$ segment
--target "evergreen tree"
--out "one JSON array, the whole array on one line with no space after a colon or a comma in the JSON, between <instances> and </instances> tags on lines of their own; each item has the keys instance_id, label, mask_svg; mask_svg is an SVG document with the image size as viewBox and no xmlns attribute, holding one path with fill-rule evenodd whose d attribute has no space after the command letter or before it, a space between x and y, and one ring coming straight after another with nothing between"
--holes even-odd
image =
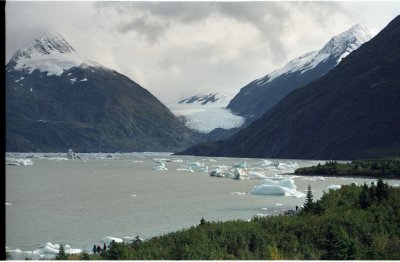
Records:
<instances>
[{"instance_id":1,"label":"evergreen tree","mask_svg":"<svg viewBox=\"0 0 400 262\"><path fill-rule=\"evenodd\" d=\"M377 183L376 190L376 198L378 201L382 201L382 200L387 198L389 194L389 189L387 184L385 184L381 178L379 178Z\"/></svg>"},{"instance_id":2,"label":"evergreen tree","mask_svg":"<svg viewBox=\"0 0 400 262\"><path fill-rule=\"evenodd\" d=\"M61 243L60 245L59 252L56 256L55 259L58 260L67 260L67 256L65 252L64 246Z\"/></svg>"},{"instance_id":3,"label":"evergreen tree","mask_svg":"<svg viewBox=\"0 0 400 262\"><path fill-rule=\"evenodd\" d=\"M369 195L371 199L371 203L372 202L376 200L376 187L374 182L371 182L371 186L369 188Z\"/></svg>"},{"instance_id":4,"label":"evergreen tree","mask_svg":"<svg viewBox=\"0 0 400 262\"><path fill-rule=\"evenodd\" d=\"M306 200L304 204L304 211L308 212L313 210L313 196L311 188L311 187L309 184L307 191Z\"/></svg>"},{"instance_id":5,"label":"evergreen tree","mask_svg":"<svg viewBox=\"0 0 400 262\"><path fill-rule=\"evenodd\" d=\"M359 196L359 204L362 209L368 208L371 204L372 202L370 194L368 187L366 183L364 183L362 190Z\"/></svg>"},{"instance_id":6,"label":"evergreen tree","mask_svg":"<svg viewBox=\"0 0 400 262\"><path fill-rule=\"evenodd\" d=\"M90 260L90 257L88 252L87 251L83 251L80 256L80 259L83 260Z\"/></svg>"}]
</instances>

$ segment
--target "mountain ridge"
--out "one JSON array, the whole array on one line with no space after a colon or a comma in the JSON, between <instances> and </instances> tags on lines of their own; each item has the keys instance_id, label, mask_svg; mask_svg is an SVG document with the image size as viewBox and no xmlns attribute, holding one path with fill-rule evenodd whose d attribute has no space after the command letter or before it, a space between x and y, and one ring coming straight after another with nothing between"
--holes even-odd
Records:
<instances>
[{"instance_id":1,"label":"mountain ridge","mask_svg":"<svg viewBox=\"0 0 400 262\"><path fill-rule=\"evenodd\" d=\"M251 82L240 90L238 94L231 100L227 107L234 113L246 118L247 122L251 122L260 117L285 97L288 93L317 79L328 72L333 68L345 57L350 53L355 50L363 43L371 38L370 34L367 28L359 24L357 24L346 31L331 38L320 50L310 51L290 61L282 67L273 71L266 75Z\"/></svg>"},{"instance_id":2,"label":"mountain ridge","mask_svg":"<svg viewBox=\"0 0 400 262\"><path fill-rule=\"evenodd\" d=\"M62 152L72 148L76 151L86 152L145 151L173 151L200 140L200 135L188 129L172 114L170 110L148 91L127 77L114 70L107 68L95 62L82 58L76 51L61 35L46 35L42 38L34 40L17 52L6 66L6 151Z\"/></svg>"},{"instance_id":3,"label":"mountain ridge","mask_svg":"<svg viewBox=\"0 0 400 262\"><path fill-rule=\"evenodd\" d=\"M400 74L400 16L397 16L376 36L343 59L341 63L324 76L301 88L294 90L275 106L248 127L240 131L227 140L210 143L204 143L190 148L179 154L189 154L215 156L248 157L292 158L305 159L336 159L377 158L400 155L400 103Z\"/></svg>"}]
</instances>

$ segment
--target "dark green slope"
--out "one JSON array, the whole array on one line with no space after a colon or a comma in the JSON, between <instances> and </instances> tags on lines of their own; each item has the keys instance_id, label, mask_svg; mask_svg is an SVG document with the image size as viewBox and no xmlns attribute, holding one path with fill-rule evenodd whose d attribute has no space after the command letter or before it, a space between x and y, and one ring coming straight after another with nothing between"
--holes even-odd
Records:
<instances>
[{"instance_id":1,"label":"dark green slope","mask_svg":"<svg viewBox=\"0 0 400 262\"><path fill-rule=\"evenodd\" d=\"M339 159L372 158L400 155L400 17L398 16L384 29L375 37L345 58L337 67L321 78L299 89L292 92L276 106L265 114L258 120L229 139L212 144L203 144L187 149L183 154L209 155L214 156L257 157L315 159Z\"/></svg>"},{"instance_id":2,"label":"dark green slope","mask_svg":"<svg viewBox=\"0 0 400 262\"><path fill-rule=\"evenodd\" d=\"M7 69L6 78L6 151L15 151L62 152L72 148L77 152L120 151L167 151L180 150L195 143L198 135L188 129L158 100L149 92L127 77L115 71L100 67L74 67L59 76L50 76L37 70L31 73L21 70L14 70L10 65ZM79 80L71 83L71 78L75 78ZM17 82L20 77L24 77L23 81ZM86 77L87 81L78 81Z\"/></svg>"}]
</instances>

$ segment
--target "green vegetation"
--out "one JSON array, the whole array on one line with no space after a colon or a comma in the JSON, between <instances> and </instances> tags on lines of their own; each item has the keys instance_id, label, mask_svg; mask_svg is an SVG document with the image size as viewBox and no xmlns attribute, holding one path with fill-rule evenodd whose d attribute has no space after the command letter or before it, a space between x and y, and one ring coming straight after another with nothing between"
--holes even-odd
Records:
<instances>
[{"instance_id":1,"label":"green vegetation","mask_svg":"<svg viewBox=\"0 0 400 262\"><path fill-rule=\"evenodd\" d=\"M355 160L350 163L337 163L336 161L332 161L328 162L323 165L318 164L317 166L306 167L297 169L295 172L296 174L309 175L315 175L338 176L371 176L375 177L396 178L400 178L400 158L392 158L390 159L368 160Z\"/></svg>"},{"instance_id":2,"label":"green vegetation","mask_svg":"<svg viewBox=\"0 0 400 262\"><path fill-rule=\"evenodd\" d=\"M67 258L67 253L66 255L64 247L61 243L59 250L59 252L55 258L57 260L66 260Z\"/></svg>"},{"instance_id":3,"label":"green vegetation","mask_svg":"<svg viewBox=\"0 0 400 262\"><path fill-rule=\"evenodd\" d=\"M224 222L210 222L202 219L200 224L188 229L153 238L143 242L127 243L112 243L110 247L99 255L90 255L90 259L125 260L142 260L146 259L155 260L206 260L239 259L253 260L293 259L319 259L396 260L400 259L400 188L390 187L381 180L376 184L358 186L354 184L345 186L338 190L332 190L325 194L316 202L312 200L311 187L304 205L309 207L291 215L283 215L267 217L255 217L249 222L240 220Z\"/></svg>"}]
</instances>

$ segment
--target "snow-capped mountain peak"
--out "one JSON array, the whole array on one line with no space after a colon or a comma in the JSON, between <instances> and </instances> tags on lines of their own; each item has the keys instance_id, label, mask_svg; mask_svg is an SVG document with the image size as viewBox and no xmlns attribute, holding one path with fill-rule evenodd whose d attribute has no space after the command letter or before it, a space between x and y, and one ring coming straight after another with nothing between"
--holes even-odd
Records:
<instances>
[{"instance_id":1,"label":"snow-capped mountain peak","mask_svg":"<svg viewBox=\"0 0 400 262\"><path fill-rule=\"evenodd\" d=\"M71 53L75 51L75 49L66 41L64 37L60 34L59 33L55 34L48 32L47 32L39 39L34 40L35 45L34 46L36 50L45 54L49 54L53 52L66 53Z\"/></svg>"},{"instance_id":2,"label":"snow-capped mountain peak","mask_svg":"<svg viewBox=\"0 0 400 262\"><path fill-rule=\"evenodd\" d=\"M348 30L336 36L332 37L330 41L319 51L319 54L327 54L332 55L339 56L337 63L338 63L345 57L364 43L368 41L372 38L370 33L368 29L364 26L360 24L356 24Z\"/></svg>"},{"instance_id":3,"label":"snow-capped mountain peak","mask_svg":"<svg viewBox=\"0 0 400 262\"><path fill-rule=\"evenodd\" d=\"M356 24L348 30L331 38L330 40L321 50L309 52L294 59L281 68L276 70L265 76L254 81L258 86L262 86L276 78L283 75L295 72L299 72L303 73L314 68L319 64L324 62L331 58L335 60L337 64L345 57L362 45L364 43L368 41L372 38L367 28L360 24Z\"/></svg>"},{"instance_id":4,"label":"snow-capped mountain peak","mask_svg":"<svg viewBox=\"0 0 400 262\"><path fill-rule=\"evenodd\" d=\"M65 69L67 70L73 67L78 67L82 65L99 66L79 55L75 50L61 34L57 34L46 32L42 37L35 39L19 50L15 54L11 59L8 65L17 70L28 70L31 74L34 70L38 70L42 72L47 72L47 75L61 75Z\"/></svg>"}]
</instances>

